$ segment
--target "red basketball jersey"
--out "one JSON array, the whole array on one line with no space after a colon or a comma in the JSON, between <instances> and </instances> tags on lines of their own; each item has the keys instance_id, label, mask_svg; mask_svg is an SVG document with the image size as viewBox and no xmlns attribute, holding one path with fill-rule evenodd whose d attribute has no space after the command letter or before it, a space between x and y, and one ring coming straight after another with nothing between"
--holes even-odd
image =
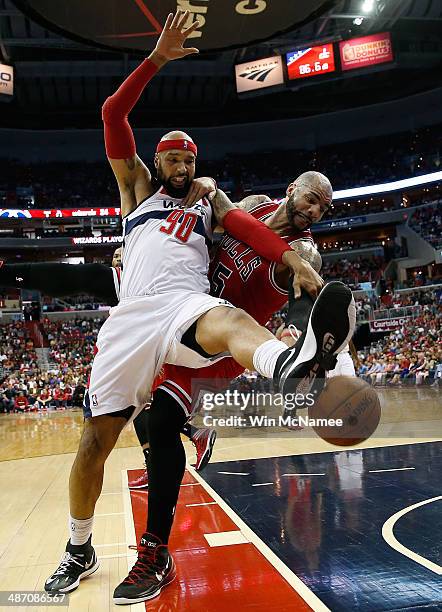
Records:
<instances>
[{"instance_id":1,"label":"red basketball jersey","mask_svg":"<svg viewBox=\"0 0 442 612\"><path fill-rule=\"evenodd\" d=\"M211 295L222 297L238 307L243 309L262 325L266 323L276 311L280 310L288 300L288 292L286 288L279 287L275 278L275 272L277 264L261 258L247 245L225 234L210 265L209 276L211 283ZM280 204L269 202L258 206L251 210L249 214L262 221L268 219L277 209ZM282 238L290 243L298 239L313 240L311 232L307 230L300 232L290 232Z\"/></svg>"}]
</instances>

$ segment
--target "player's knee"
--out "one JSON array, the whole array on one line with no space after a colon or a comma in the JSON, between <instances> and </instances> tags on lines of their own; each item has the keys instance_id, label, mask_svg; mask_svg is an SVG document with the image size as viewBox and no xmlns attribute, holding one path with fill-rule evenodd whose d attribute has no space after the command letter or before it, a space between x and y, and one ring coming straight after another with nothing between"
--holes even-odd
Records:
<instances>
[{"instance_id":1,"label":"player's knee","mask_svg":"<svg viewBox=\"0 0 442 612\"><path fill-rule=\"evenodd\" d=\"M228 308L224 320L225 326L228 333L235 333L245 325L249 325L250 323L257 324L245 311L239 308Z\"/></svg>"},{"instance_id":2,"label":"player's knee","mask_svg":"<svg viewBox=\"0 0 442 612\"><path fill-rule=\"evenodd\" d=\"M100 465L104 462L115 444L115 437L112 431L107 431L103 428L97 428L92 423L86 427L80 442L79 450L79 454L82 460L89 465Z\"/></svg>"}]
</instances>

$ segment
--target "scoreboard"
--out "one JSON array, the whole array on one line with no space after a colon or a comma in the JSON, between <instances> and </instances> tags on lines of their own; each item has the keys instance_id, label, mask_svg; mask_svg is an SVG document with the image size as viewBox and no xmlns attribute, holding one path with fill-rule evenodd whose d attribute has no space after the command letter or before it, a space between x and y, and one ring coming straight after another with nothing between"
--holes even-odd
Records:
<instances>
[{"instance_id":1,"label":"scoreboard","mask_svg":"<svg viewBox=\"0 0 442 612\"><path fill-rule=\"evenodd\" d=\"M333 43L321 45L291 52L286 54L286 58L288 74L288 78L291 80L309 77L334 72L336 69Z\"/></svg>"}]
</instances>

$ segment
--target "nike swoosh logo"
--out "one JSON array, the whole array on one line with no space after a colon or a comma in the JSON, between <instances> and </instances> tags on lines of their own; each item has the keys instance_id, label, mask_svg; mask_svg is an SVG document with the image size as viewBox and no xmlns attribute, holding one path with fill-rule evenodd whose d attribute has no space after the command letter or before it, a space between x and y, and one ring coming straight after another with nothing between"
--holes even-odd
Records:
<instances>
[{"instance_id":1,"label":"nike swoosh logo","mask_svg":"<svg viewBox=\"0 0 442 612\"><path fill-rule=\"evenodd\" d=\"M93 565L94 561L94 560L93 557L89 563L85 563L85 568L86 570L90 568Z\"/></svg>"}]
</instances>

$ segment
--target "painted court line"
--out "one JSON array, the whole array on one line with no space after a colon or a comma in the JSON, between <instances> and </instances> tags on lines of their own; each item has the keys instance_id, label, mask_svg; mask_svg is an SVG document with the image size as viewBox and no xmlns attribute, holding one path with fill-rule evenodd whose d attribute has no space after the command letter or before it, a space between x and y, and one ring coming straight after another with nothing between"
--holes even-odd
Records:
<instances>
[{"instance_id":1,"label":"painted court line","mask_svg":"<svg viewBox=\"0 0 442 612\"><path fill-rule=\"evenodd\" d=\"M250 473L236 472L232 472L220 471L217 473L225 475L232 475L245 476L250 475Z\"/></svg>"},{"instance_id":2,"label":"painted court line","mask_svg":"<svg viewBox=\"0 0 442 612\"><path fill-rule=\"evenodd\" d=\"M215 501L211 501L213 502L207 502L190 504L186 504L186 507L195 507L212 505L216 505L218 503Z\"/></svg>"},{"instance_id":3,"label":"painted court line","mask_svg":"<svg viewBox=\"0 0 442 612\"><path fill-rule=\"evenodd\" d=\"M203 534L208 543L210 547L228 546L247 543L248 545L249 541L245 537L242 532L238 530L238 531L219 532L215 533L207 534Z\"/></svg>"},{"instance_id":4,"label":"painted court line","mask_svg":"<svg viewBox=\"0 0 442 612\"><path fill-rule=\"evenodd\" d=\"M95 514L94 517L114 516L119 516L124 515L124 512L117 512L113 513L103 513Z\"/></svg>"},{"instance_id":5,"label":"painted court line","mask_svg":"<svg viewBox=\"0 0 442 612\"><path fill-rule=\"evenodd\" d=\"M126 553L113 554L105 555L99 555L100 560L104 559L125 558L132 559L132 562L127 564L131 567L134 563L135 560L137 556L137 553L132 551L131 553L130 551Z\"/></svg>"},{"instance_id":6,"label":"painted court line","mask_svg":"<svg viewBox=\"0 0 442 612\"><path fill-rule=\"evenodd\" d=\"M187 469L194 478L201 483L206 490L238 527L248 541L254 544L257 549L304 600L315 612L332 612L325 605L299 578L296 574L285 565L282 561L257 535L236 513L216 491L196 472L192 466L188 465Z\"/></svg>"},{"instance_id":7,"label":"painted court line","mask_svg":"<svg viewBox=\"0 0 442 612\"><path fill-rule=\"evenodd\" d=\"M398 471L415 470L415 467L404 467L402 468L397 468L385 469L373 470L369 470L369 473L376 473L387 472Z\"/></svg>"},{"instance_id":8,"label":"painted court line","mask_svg":"<svg viewBox=\"0 0 442 612\"><path fill-rule=\"evenodd\" d=\"M190 483L182 484L179 486L183 487L196 486L201 486L201 483L197 482L198 483Z\"/></svg>"},{"instance_id":9,"label":"painted court line","mask_svg":"<svg viewBox=\"0 0 442 612\"><path fill-rule=\"evenodd\" d=\"M275 484L272 482L268 482L266 483L257 483L250 485L253 487L266 486Z\"/></svg>"},{"instance_id":10,"label":"painted court line","mask_svg":"<svg viewBox=\"0 0 442 612\"><path fill-rule=\"evenodd\" d=\"M127 470L122 470L122 490L123 496L124 518L125 524L126 544L127 546L137 544L137 540L135 530L131 502L130 491L128 487L128 474ZM139 603L137 604L132 604L130 607L131 612L146 612L146 608L145 603ZM127 567L128 571L133 567L134 556L129 553L127 556Z\"/></svg>"},{"instance_id":11,"label":"painted court line","mask_svg":"<svg viewBox=\"0 0 442 612\"><path fill-rule=\"evenodd\" d=\"M95 541L93 545L95 549L96 548L100 548L118 546L126 546L126 542L109 543L103 544L96 544Z\"/></svg>"},{"instance_id":12,"label":"painted court line","mask_svg":"<svg viewBox=\"0 0 442 612\"><path fill-rule=\"evenodd\" d=\"M395 524L401 517L415 509L424 505L437 501L442 501L442 496L438 496L433 498L419 502L403 509L391 516L384 524L382 528L382 535L384 539L393 549L433 572L439 575L442 575L442 566L439 565L425 558L406 547L399 542L394 535L393 530Z\"/></svg>"}]
</instances>

